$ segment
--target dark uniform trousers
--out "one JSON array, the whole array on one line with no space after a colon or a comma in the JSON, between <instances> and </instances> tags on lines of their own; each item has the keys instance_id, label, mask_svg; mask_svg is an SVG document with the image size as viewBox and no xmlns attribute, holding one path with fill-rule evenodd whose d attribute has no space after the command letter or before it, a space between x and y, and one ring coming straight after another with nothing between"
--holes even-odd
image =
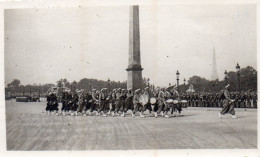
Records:
<instances>
[{"instance_id":1,"label":"dark uniform trousers","mask_svg":"<svg viewBox=\"0 0 260 157\"><path fill-rule=\"evenodd\" d=\"M115 106L116 100L115 99L111 99L109 104L110 106L109 105L110 111L115 111Z\"/></svg>"},{"instance_id":2,"label":"dark uniform trousers","mask_svg":"<svg viewBox=\"0 0 260 157\"><path fill-rule=\"evenodd\" d=\"M142 108L142 105L139 103L134 101L133 103L134 105L133 115L134 114L141 108Z\"/></svg>"},{"instance_id":3,"label":"dark uniform trousers","mask_svg":"<svg viewBox=\"0 0 260 157\"><path fill-rule=\"evenodd\" d=\"M233 101L232 103L228 103L230 102L227 100L225 100L223 101L224 105L223 103L223 108L221 112L221 114L224 114L229 113L233 115L235 114L234 105Z\"/></svg>"},{"instance_id":4,"label":"dark uniform trousers","mask_svg":"<svg viewBox=\"0 0 260 157\"><path fill-rule=\"evenodd\" d=\"M164 101L163 100L159 100L158 103L158 109L157 113L160 114L162 110L163 112L165 109Z\"/></svg>"},{"instance_id":5,"label":"dark uniform trousers","mask_svg":"<svg viewBox=\"0 0 260 157\"><path fill-rule=\"evenodd\" d=\"M100 102L99 106L98 113L105 110L106 104L106 100L105 99L101 99Z\"/></svg>"},{"instance_id":6,"label":"dark uniform trousers","mask_svg":"<svg viewBox=\"0 0 260 157\"><path fill-rule=\"evenodd\" d=\"M78 103L77 112L87 111L86 110L86 103L83 101L79 101Z\"/></svg>"},{"instance_id":7,"label":"dark uniform trousers","mask_svg":"<svg viewBox=\"0 0 260 157\"><path fill-rule=\"evenodd\" d=\"M133 110L134 106L133 108L133 101L130 99L126 99L125 102L123 113L124 111L126 113L128 110L129 109Z\"/></svg>"},{"instance_id":8,"label":"dark uniform trousers","mask_svg":"<svg viewBox=\"0 0 260 157\"><path fill-rule=\"evenodd\" d=\"M115 103L115 112L118 112L120 109L123 103L121 99L117 99Z\"/></svg>"}]
</instances>

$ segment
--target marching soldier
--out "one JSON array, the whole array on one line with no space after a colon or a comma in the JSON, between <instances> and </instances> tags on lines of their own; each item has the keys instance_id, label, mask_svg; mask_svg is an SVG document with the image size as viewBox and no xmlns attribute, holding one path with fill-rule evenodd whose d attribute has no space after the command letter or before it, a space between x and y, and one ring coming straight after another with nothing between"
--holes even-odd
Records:
<instances>
[{"instance_id":1,"label":"marching soldier","mask_svg":"<svg viewBox=\"0 0 260 157\"><path fill-rule=\"evenodd\" d=\"M126 89L122 89L121 95L120 98L120 102L121 106L120 104L120 110L122 114L121 115L123 118L125 116L124 109L126 105L125 102L126 98L126 94L127 94L125 90Z\"/></svg>"},{"instance_id":2,"label":"marching soldier","mask_svg":"<svg viewBox=\"0 0 260 157\"><path fill-rule=\"evenodd\" d=\"M139 103L139 99L141 91L142 90L139 89L135 90L135 92L133 98L134 109L132 113L132 116L135 117L135 113L138 111L141 106L140 101Z\"/></svg>"},{"instance_id":3,"label":"marching soldier","mask_svg":"<svg viewBox=\"0 0 260 157\"><path fill-rule=\"evenodd\" d=\"M168 105L166 101L171 98L171 93L166 90L165 91L163 95L164 102L163 100L164 106L164 110L163 111L165 116L163 117L168 118L169 118L168 113L168 112L170 109L169 103Z\"/></svg>"},{"instance_id":4,"label":"marching soldier","mask_svg":"<svg viewBox=\"0 0 260 157\"><path fill-rule=\"evenodd\" d=\"M90 108L90 115L93 115L93 111L96 110L98 103L98 96L96 90L97 89L93 89L92 91L91 98L92 98Z\"/></svg>"},{"instance_id":5,"label":"marching soldier","mask_svg":"<svg viewBox=\"0 0 260 157\"><path fill-rule=\"evenodd\" d=\"M65 91L62 96L62 102L63 106L62 107L63 114L65 117L67 113L72 111L70 109L70 108L72 101L72 95L68 92L70 91L66 90Z\"/></svg>"},{"instance_id":6,"label":"marching soldier","mask_svg":"<svg viewBox=\"0 0 260 157\"><path fill-rule=\"evenodd\" d=\"M157 101L153 104L151 104L152 111L154 112L155 116L156 117L157 117L158 105L158 100L157 100L159 92L159 89L158 88L151 93L151 97L155 98L156 100Z\"/></svg>"},{"instance_id":7,"label":"marching soldier","mask_svg":"<svg viewBox=\"0 0 260 157\"><path fill-rule=\"evenodd\" d=\"M112 115L113 118L115 114L115 110L116 98L116 92L117 94L116 89L113 89L112 93L111 94L110 103L110 107L109 108L110 112Z\"/></svg>"},{"instance_id":8,"label":"marching soldier","mask_svg":"<svg viewBox=\"0 0 260 157\"><path fill-rule=\"evenodd\" d=\"M173 90L172 95L172 97L174 100L178 100L178 103L176 104L174 104L171 114L173 114L174 111L178 111L179 115L180 116L181 116L182 106L181 102L180 101L180 96L177 90L176 91L176 86Z\"/></svg>"},{"instance_id":9,"label":"marching soldier","mask_svg":"<svg viewBox=\"0 0 260 157\"><path fill-rule=\"evenodd\" d=\"M143 95L147 96L148 97L148 101L147 104L142 104L141 111L141 115L139 115L143 118L145 118L144 112L145 112L147 108L151 113L152 108L151 110L151 106L149 102L150 98L149 92L148 88L149 89L147 86L144 90Z\"/></svg>"},{"instance_id":10,"label":"marching soldier","mask_svg":"<svg viewBox=\"0 0 260 157\"><path fill-rule=\"evenodd\" d=\"M51 97L52 93L51 92L46 96L47 98L47 105L45 109L45 114L48 114L49 115L51 111Z\"/></svg>"},{"instance_id":11,"label":"marching soldier","mask_svg":"<svg viewBox=\"0 0 260 157\"><path fill-rule=\"evenodd\" d=\"M47 101L46 112L44 113L49 114L52 112L55 113L56 116L60 115L58 113L58 103L56 95L53 93L49 93L49 95L47 97Z\"/></svg>"},{"instance_id":12,"label":"marching soldier","mask_svg":"<svg viewBox=\"0 0 260 157\"><path fill-rule=\"evenodd\" d=\"M107 100L107 95L106 88L102 88L104 89L101 89L99 96L99 105L98 114L99 116L101 112L102 114L103 115L101 116L106 117L105 113L104 112L106 106Z\"/></svg>"},{"instance_id":13,"label":"marching soldier","mask_svg":"<svg viewBox=\"0 0 260 157\"><path fill-rule=\"evenodd\" d=\"M133 96L132 89L128 89L127 93L126 94L125 103L123 112L123 116L127 113L128 109L131 109L133 112Z\"/></svg>"},{"instance_id":14,"label":"marching soldier","mask_svg":"<svg viewBox=\"0 0 260 157\"><path fill-rule=\"evenodd\" d=\"M230 116L235 119L237 118L235 115L234 104L233 102L235 101L230 98L230 94L228 90L229 84L225 87L224 94L225 98L222 110L219 114L219 117L222 118L222 114L223 115L227 113L229 113L233 116Z\"/></svg>"},{"instance_id":15,"label":"marching soldier","mask_svg":"<svg viewBox=\"0 0 260 157\"><path fill-rule=\"evenodd\" d=\"M78 95L77 91L79 90L76 90L76 91L73 95L72 101L71 110L74 111L75 114L73 115L77 115L78 101Z\"/></svg>"},{"instance_id":16,"label":"marching soldier","mask_svg":"<svg viewBox=\"0 0 260 157\"><path fill-rule=\"evenodd\" d=\"M78 93L78 106L75 112L76 117L78 114L78 112L80 112L85 116L86 116L86 112L85 114L86 109L86 105L85 101L84 90L82 89L83 90L79 90Z\"/></svg>"},{"instance_id":17,"label":"marching soldier","mask_svg":"<svg viewBox=\"0 0 260 157\"><path fill-rule=\"evenodd\" d=\"M160 114L164 109L164 101L165 103L164 94L164 88L160 89L157 100L158 100L158 110L156 114L155 115L156 119L157 118L157 114ZM163 112L162 114L162 118L164 116Z\"/></svg>"},{"instance_id":18,"label":"marching soldier","mask_svg":"<svg viewBox=\"0 0 260 157\"><path fill-rule=\"evenodd\" d=\"M122 101L123 97L122 99L123 95L123 92L122 94L121 88L119 88L116 93L115 111L116 115L119 116L119 111L121 107L123 102Z\"/></svg>"}]
</instances>

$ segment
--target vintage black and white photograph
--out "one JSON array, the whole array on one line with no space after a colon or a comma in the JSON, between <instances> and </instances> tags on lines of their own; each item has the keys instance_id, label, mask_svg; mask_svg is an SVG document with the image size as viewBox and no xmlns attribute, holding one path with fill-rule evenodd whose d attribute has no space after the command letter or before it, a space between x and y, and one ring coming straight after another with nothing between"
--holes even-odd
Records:
<instances>
[{"instance_id":1,"label":"vintage black and white photograph","mask_svg":"<svg viewBox=\"0 0 260 157\"><path fill-rule=\"evenodd\" d=\"M126 5L111 5L64 7L52 7L10 8L4 9L4 57L6 140L6 151L73 151L104 150L158 150L181 149L257 149L257 11L256 4L209 4L197 4L147 5L136 4Z\"/></svg>"}]
</instances>

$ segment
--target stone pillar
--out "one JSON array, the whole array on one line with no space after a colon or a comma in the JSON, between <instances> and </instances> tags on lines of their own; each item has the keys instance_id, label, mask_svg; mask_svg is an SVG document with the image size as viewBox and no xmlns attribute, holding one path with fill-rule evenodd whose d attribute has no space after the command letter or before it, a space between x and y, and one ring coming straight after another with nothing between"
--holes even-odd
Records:
<instances>
[{"instance_id":1,"label":"stone pillar","mask_svg":"<svg viewBox=\"0 0 260 157\"><path fill-rule=\"evenodd\" d=\"M135 90L142 87L142 72L143 68L141 66L140 47L140 42L139 23L139 6L137 5L133 5L135 6L130 6L130 10L129 29L129 58L127 72L128 77L127 78L127 89L131 88L131 89Z\"/></svg>"}]
</instances>

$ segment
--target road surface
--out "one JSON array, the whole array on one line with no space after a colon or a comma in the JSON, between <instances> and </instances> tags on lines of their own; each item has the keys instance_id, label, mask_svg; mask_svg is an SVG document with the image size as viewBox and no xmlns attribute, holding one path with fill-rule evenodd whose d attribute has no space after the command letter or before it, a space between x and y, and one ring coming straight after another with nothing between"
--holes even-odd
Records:
<instances>
[{"instance_id":1,"label":"road surface","mask_svg":"<svg viewBox=\"0 0 260 157\"><path fill-rule=\"evenodd\" d=\"M188 108L183 109L183 117L173 117L168 119L160 117L156 118L152 117L141 118L137 116L134 118L129 115L126 117L101 117L89 116L85 117L81 116L76 117L68 116L63 116L45 115L43 112L47 102L30 102L26 103L10 100L6 102L6 116L7 150L106 150L161 149L228 149L243 148L247 149L252 148L256 149L257 145L257 109L236 109L238 119L231 119L230 115L226 115L220 120L217 115L221 108Z\"/></svg>"}]
</instances>

